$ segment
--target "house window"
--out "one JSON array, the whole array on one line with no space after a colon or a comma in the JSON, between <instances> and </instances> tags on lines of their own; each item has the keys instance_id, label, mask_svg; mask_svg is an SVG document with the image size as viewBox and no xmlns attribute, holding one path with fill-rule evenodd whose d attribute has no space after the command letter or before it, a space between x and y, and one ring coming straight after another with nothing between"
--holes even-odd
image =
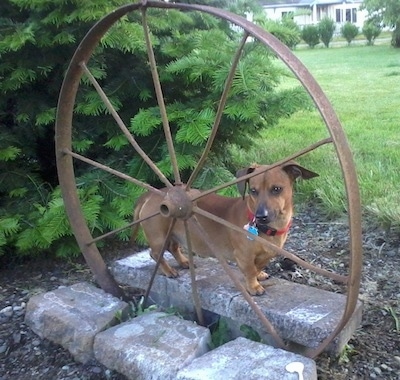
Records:
<instances>
[{"instance_id":1,"label":"house window","mask_svg":"<svg viewBox=\"0 0 400 380\"><path fill-rule=\"evenodd\" d=\"M351 11L350 9L346 9L346 22L351 22Z\"/></svg>"},{"instance_id":2,"label":"house window","mask_svg":"<svg viewBox=\"0 0 400 380\"><path fill-rule=\"evenodd\" d=\"M282 19L292 19L293 21L294 17L294 12L292 11L288 11L290 12L283 11L281 15Z\"/></svg>"},{"instance_id":3,"label":"house window","mask_svg":"<svg viewBox=\"0 0 400 380\"><path fill-rule=\"evenodd\" d=\"M343 10L341 9L336 9L336 21L337 23L341 23L343 19Z\"/></svg>"},{"instance_id":4,"label":"house window","mask_svg":"<svg viewBox=\"0 0 400 380\"><path fill-rule=\"evenodd\" d=\"M357 23L357 8L353 8L351 9L336 9L336 22L339 23L348 22Z\"/></svg>"},{"instance_id":5,"label":"house window","mask_svg":"<svg viewBox=\"0 0 400 380\"><path fill-rule=\"evenodd\" d=\"M353 8L352 11L352 21L353 23L357 23L357 8Z\"/></svg>"}]
</instances>

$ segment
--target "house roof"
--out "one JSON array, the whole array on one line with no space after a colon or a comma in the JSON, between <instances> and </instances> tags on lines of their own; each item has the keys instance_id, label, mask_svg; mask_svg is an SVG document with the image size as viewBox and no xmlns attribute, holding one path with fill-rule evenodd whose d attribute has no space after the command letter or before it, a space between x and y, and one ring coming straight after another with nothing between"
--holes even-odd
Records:
<instances>
[{"instance_id":1,"label":"house roof","mask_svg":"<svg viewBox=\"0 0 400 380\"><path fill-rule=\"evenodd\" d=\"M355 0L300 0L262 0L258 2L265 8L268 7L273 7L300 6L311 6L315 4L318 5L323 5L336 4L347 3L362 2L362 0L359 1Z\"/></svg>"},{"instance_id":2,"label":"house roof","mask_svg":"<svg viewBox=\"0 0 400 380\"><path fill-rule=\"evenodd\" d=\"M275 6L273 7L280 6L301 5L311 5L311 3L315 0L263 0L259 2L262 6L266 7L267 6Z\"/></svg>"}]
</instances>

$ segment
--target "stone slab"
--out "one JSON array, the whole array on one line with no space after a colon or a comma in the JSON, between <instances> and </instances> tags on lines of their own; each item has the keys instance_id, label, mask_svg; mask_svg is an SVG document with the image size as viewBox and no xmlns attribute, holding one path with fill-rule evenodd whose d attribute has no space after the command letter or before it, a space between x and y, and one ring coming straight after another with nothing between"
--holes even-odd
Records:
<instances>
[{"instance_id":1,"label":"stone slab","mask_svg":"<svg viewBox=\"0 0 400 380\"><path fill-rule=\"evenodd\" d=\"M280 279L273 278L263 282L267 290L263 296L253 297L257 304L274 326L282 338L299 345L299 353L302 347L314 348L336 328L345 308L346 296L330 292ZM246 324L261 332L265 330L262 324L241 294L235 287L230 279L215 259L195 257L197 286L203 309L231 319L240 324ZM190 274L188 270L179 270L180 276L174 280L161 275L157 275L153 284L151 296L155 302L165 307L180 307L187 311L193 312L194 308L192 300ZM142 289L146 289L155 266L154 262L149 255L150 251L146 250L113 263L112 273L118 282ZM362 304L359 302L352 318L346 327L339 335L329 349L336 353L340 352L361 322ZM164 256L172 267L178 267L172 256L167 252ZM240 272L232 267L240 277Z\"/></svg>"},{"instance_id":2,"label":"stone slab","mask_svg":"<svg viewBox=\"0 0 400 380\"><path fill-rule=\"evenodd\" d=\"M123 374L129 379L141 380L176 379L177 372L182 368L192 362L195 358L204 354L208 351L212 336L207 328L199 326L192 322L184 320L174 315L158 312L149 312L98 334L95 339L94 346L95 358L104 365Z\"/></svg>"},{"instance_id":3,"label":"stone slab","mask_svg":"<svg viewBox=\"0 0 400 380\"><path fill-rule=\"evenodd\" d=\"M117 313L121 315L127 312L128 304L106 293L102 290L88 283L79 283L66 287L61 287L53 291L31 297L28 303L25 318L26 324L38 335L62 346L72 354L75 360L84 363L93 358L93 344L95 335L118 322Z\"/></svg>"},{"instance_id":4,"label":"stone slab","mask_svg":"<svg viewBox=\"0 0 400 380\"><path fill-rule=\"evenodd\" d=\"M291 373L287 371L286 366L292 362L300 363L304 367L302 372L304 379L311 380L317 380L317 371L315 362L311 359L307 358L279 349L278 349L240 337L223 345L195 360L186 367L178 372L177 376L177 380L202 380L206 379L253 380L294 380L300 378L298 373Z\"/></svg>"}]
</instances>

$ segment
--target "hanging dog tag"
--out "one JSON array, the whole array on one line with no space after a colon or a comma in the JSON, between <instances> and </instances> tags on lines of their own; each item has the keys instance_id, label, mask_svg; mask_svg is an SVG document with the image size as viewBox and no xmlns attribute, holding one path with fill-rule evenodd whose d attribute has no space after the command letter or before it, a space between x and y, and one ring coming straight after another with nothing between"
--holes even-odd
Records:
<instances>
[{"instance_id":1,"label":"hanging dog tag","mask_svg":"<svg viewBox=\"0 0 400 380\"><path fill-rule=\"evenodd\" d=\"M258 236L258 229L254 226L247 223L243 228L249 232L249 233L253 235ZM250 240L255 240L250 236L248 234L247 238Z\"/></svg>"}]
</instances>

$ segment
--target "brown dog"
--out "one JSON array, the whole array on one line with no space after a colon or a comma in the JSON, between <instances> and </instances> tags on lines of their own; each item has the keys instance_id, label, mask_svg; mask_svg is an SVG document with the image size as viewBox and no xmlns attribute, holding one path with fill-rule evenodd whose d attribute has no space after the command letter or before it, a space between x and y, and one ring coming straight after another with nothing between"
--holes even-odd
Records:
<instances>
[{"instance_id":1,"label":"brown dog","mask_svg":"<svg viewBox=\"0 0 400 380\"><path fill-rule=\"evenodd\" d=\"M223 219L241 228L248 230L248 234L242 234L200 215L195 215L198 221L208 236L204 237L196 228L190 228L190 239L193 252L202 257L214 256L205 240L212 241L212 246L228 260L234 260L245 277L247 291L252 295L261 295L266 291L258 281L265 280L268 276L263 270L268 263L275 255L262 244L252 239L254 233L280 247L285 243L293 214L293 183L297 178L310 179L318 175L292 161L282 165L263 172L268 166L253 165L237 172L237 178L258 171L262 173L237 184L242 197L233 198L210 194L199 199L195 202L198 207ZM170 222L169 218L159 215L140 222L151 250L151 255L156 261L163 246ZM177 218L169 244L169 249L181 267L188 268L188 260L181 252L180 245L187 246L186 235L183 221ZM138 201L134 212L135 220L145 218L160 210L160 204L164 201L164 196L153 193L145 193ZM162 272L169 277L178 277L178 272L169 266L165 260L161 258L160 265ZM248 195L245 194L248 187Z\"/></svg>"}]
</instances>

